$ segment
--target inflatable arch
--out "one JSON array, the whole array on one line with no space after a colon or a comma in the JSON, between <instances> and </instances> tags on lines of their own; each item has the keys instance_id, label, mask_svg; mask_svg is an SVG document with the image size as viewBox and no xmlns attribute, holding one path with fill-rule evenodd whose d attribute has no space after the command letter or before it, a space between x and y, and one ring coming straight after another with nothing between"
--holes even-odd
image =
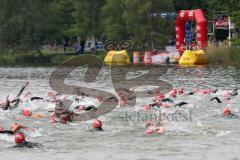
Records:
<instances>
[{"instance_id":1,"label":"inflatable arch","mask_svg":"<svg viewBox=\"0 0 240 160\"><path fill-rule=\"evenodd\" d=\"M195 20L196 22L197 34L196 32L197 38L197 45L200 49L204 49L207 46L208 30L207 26L208 28L207 20L202 10L201 9L198 9L194 10L181 10L176 21L176 49L180 51L184 45L185 46L186 46L185 39L185 26L187 21L191 21Z\"/></svg>"}]
</instances>

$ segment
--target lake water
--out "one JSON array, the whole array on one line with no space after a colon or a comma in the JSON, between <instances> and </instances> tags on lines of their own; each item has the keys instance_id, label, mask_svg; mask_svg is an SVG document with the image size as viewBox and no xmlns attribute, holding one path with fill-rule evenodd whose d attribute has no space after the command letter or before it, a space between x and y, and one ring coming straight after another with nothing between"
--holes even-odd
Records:
<instances>
[{"instance_id":1,"label":"lake water","mask_svg":"<svg viewBox=\"0 0 240 160\"><path fill-rule=\"evenodd\" d=\"M239 96L235 97L230 101L219 104L209 101L210 96L196 95L188 97L179 97L176 101L185 101L198 106L192 109L184 108L181 110L186 114L191 114L191 120L185 121L164 121L167 132L163 135L158 135L146 136L144 133L145 129L144 122L136 118L131 120L122 119L125 113L131 114L135 114L138 108L151 102L150 98L138 99L135 107L120 108L118 107L113 111L100 117L103 122L104 132L95 132L90 130L91 126L91 121L83 122L73 122L66 125L62 124L51 124L48 119L39 120L25 119L18 120L21 115L19 110L15 110L10 112L0 112L0 124L7 128L14 122L20 122L37 129L37 133L27 136L27 140L40 143L44 145L44 149L13 149L13 137L6 137L0 136L1 139L7 142L0 142L0 159L5 160L21 159L28 160L32 159L37 160L43 159L56 160L62 159L69 160L108 160L168 160L172 159L183 160L197 160L216 159L220 160L233 159L231 160L239 159L240 155L239 149L240 143L240 126L239 119L232 119L219 116L225 107L231 108L234 112L238 113L240 108L239 102L240 102ZM218 88L220 94L227 90L230 90L240 86L240 71L232 67L221 67L217 66L185 68L173 66L168 69L166 74L158 78L170 83L175 87L183 87L190 91L193 88ZM26 90L37 96L45 96L50 88L49 83L49 77L55 68L0 68L0 96L2 101L9 94L14 97L21 87L27 80L31 83ZM76 70L66 81L66 83L82 86L87 86L92 88L107 91L116 94L111 81L109 68L105 67L101 72L99 77L95 83L86 83L82 81L84 75L74 73L85 73L83 68ZM41 105L35 104L35 112L46 112Z\"/></svg>"}]
</instances>

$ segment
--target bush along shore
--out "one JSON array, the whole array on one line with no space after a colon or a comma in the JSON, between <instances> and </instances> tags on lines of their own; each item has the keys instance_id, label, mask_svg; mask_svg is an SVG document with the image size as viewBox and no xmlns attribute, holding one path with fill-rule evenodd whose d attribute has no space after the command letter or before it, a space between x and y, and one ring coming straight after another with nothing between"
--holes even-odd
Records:
<instances>
[{"instance_id":1,"label":"bush along shore","mask_svg":"<svg viewBox=\"0 0 240 160\"><path fill-rule=\"evenodd\" d=\"M229 66L240 67L240 48L236 47L209 47L206 51L207 58L209 62L209 64L214 65L222 65Z\"/></svg>"},{"instance_id":2,"label":"bush along shore","mask_svg":"<svg viewBox=\"0 0 240 160\"><path fill-rule=\"evenodd\" d=\"M4 53L0 54L0 66L19 66L24 67L24 66L28 67L35 66L55 66L59 65L69 59L79 55L80 54L70 53L44 53L44 52L40 54L38 53ZM86 54L90 54L98 56L99 58L103 60L106 54L105 52L101 51L102 52L90 53L84 53Z\"/></svg>"}]
</instances>

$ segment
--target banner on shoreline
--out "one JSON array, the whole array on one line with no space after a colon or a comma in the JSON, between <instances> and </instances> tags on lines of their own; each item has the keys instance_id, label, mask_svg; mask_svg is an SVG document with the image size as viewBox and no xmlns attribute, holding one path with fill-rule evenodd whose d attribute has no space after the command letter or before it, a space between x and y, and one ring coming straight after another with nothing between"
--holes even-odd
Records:
<instances>
[{"instance_id":1,"label":"banner on shoreline","mask_svg":"<svg viewBox=\"0 0 240 160\"><path fill-rule=\"evenodd\" d=\"M215 19L214 22L215 29L227 29L225 30L229 29L229 23L228 18L223 18L225 19ZM230 26L231 29L234 29L235 27L234 23L231 23Z\"/></svg>"}]
</instances>

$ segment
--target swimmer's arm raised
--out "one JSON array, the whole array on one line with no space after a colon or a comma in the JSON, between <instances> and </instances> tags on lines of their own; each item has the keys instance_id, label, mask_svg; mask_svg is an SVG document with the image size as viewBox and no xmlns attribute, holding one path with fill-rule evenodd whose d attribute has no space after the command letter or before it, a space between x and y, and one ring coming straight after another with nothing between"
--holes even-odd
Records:
<instances>
[{"instance_id":1,"label":"swimmer's arm raised","mask_svg":"<svg viewBox=\"0 0 240 160\"><path fill-rule=\"evenodd\" d=\"M17 123L11 130L15 133L21 129L26 129L30 131L35 131L35 129L29 127L22 124Z\"/></svg>"}]
</instances>

